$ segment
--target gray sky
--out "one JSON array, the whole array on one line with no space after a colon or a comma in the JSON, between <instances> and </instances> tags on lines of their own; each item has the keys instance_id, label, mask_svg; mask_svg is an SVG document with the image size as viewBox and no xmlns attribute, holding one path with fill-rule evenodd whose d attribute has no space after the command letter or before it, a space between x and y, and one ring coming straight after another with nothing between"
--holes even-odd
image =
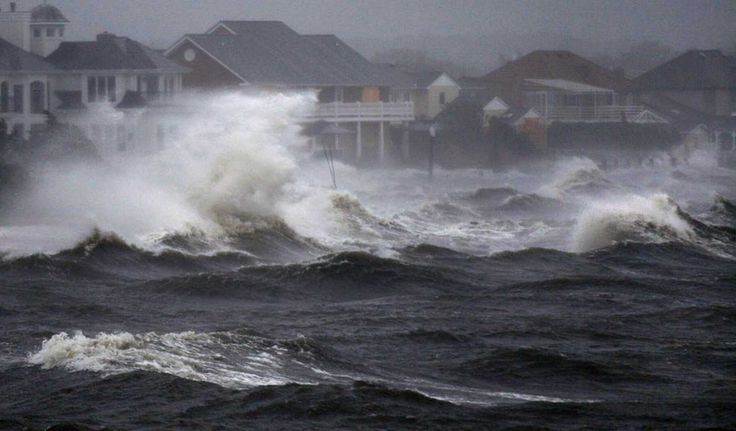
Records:
<instances>
[{"instance_id":1,"label":"gray sky","mask_svg":"<svg viewBox=\"0 0 736 431\"><path fill-rule=\"evenodd\" d=\"M609 45L620 47L621 41L658 40L680 50L688 48L736 47L736 0L730 0L47 0L60 8L71 21L68 31L69 39L91 39L97 33L105 30L130 37L158 48L167 47L185 33L201 33L220 19L280 19L301 33L333 33L349 42L354 41L364 50L380 48L382 39L395 44L404 40L421 40L421 36L493 35L506 41L514 35L554 33L590 42L596 52L606 51ZM17 0L24 10L39 4L43 0ZM0 0L0 5L5 9L10 0ZM360 45L359 40L373 40Z\"/></svg>"}]
</instances>

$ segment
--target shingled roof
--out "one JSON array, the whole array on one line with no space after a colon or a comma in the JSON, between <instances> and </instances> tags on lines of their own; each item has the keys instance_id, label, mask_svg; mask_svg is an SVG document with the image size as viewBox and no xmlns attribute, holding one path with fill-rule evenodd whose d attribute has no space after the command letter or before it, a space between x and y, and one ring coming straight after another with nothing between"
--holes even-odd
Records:
<instances>
[{"instance_id":1,"label":"shingled roof","mask_svg":"<svg viewBox=\"0 0 736 431\"><path fill-rule=\"evenodd\" d=\"M558 51L536 50L489 73L482 78L486 81L490 81L506 83L511 82L518 82L528 79L562 79L615 90L623 90L628 84L628 80L624 77L613 72L595 63L569 51Z\"/></svg>"},{"instance_id":2,"label":"shingled roof","mask_svg":"<svg viewBox=\"0 0 736 431\"><path fill-rule=\"evenodd\" d=\"M719 50L691 50L637 77L633 82L633 88L638 91L655 90L697 90L721 88L736 88L736 58L724 55Z\"/></svg>"},{"instance_id":3,"label":"shingled roof","mask_svg":"<svg viewBox=\"0 0 736 431\"><path fill-rule=\"evenodd\" d=\"M104 33L97 37L97 41L71 42L62 42L57 50L48 56L47 60L60 69L69 70L146 70L154 72L182 73L189 70L168 59L160 53L126 37L119 37L112 34Z\"/></svg>"},{"instance_id":4,"label":"shingled roof","mask_svg":"<svg viewBox=\"0 0 736 431\"><path fill-rule=\"evenodd\" d=\"M0 72L12 73L17 72L45 72L45 73L58 71L53 65L46 61L41 57L26 51L0 38Z\"/></svg>"},{"instance_id":5,"label":"shingled roof","mask_svg":"<svg viewBox=\"0 0 736 431\"><path fill-rule=\"evenodd\" d=\"M187 35L170 49L169 52L181 42L188 39L235 73L240 78L250 84L302 86L350 85L389 85L392 78L383 68L370 62L334 35L300 35L281 21L222 21L215 27L224 26L229 32L211 32L207 34L193 34Z\"/></svg>"}]
</instances>

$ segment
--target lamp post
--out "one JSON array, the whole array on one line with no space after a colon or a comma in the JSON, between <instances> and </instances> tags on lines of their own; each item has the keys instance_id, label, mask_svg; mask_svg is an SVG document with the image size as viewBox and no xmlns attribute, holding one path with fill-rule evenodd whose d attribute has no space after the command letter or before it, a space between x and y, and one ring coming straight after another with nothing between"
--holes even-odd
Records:
<instances>
[{"instance_id":1,"label":"lamp post","mask_svg":"<svg viewBox=\"0 0 736 431\"><path fill-rule=\"evenodd\" d=\"M429 134L430 138L429 147L429 159L428 174L430 181L433 177L434 159L434 149L436 141L436 127L433 123L429 128Z\"/></svg>"}]
</instances>

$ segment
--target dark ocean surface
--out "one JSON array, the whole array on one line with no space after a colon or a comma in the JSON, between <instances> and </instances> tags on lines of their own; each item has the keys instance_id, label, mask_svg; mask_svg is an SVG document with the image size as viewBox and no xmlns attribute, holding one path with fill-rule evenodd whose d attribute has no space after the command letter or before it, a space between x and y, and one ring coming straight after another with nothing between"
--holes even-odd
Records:
<instances>
[{"instance_id":1,"label":"dark ocean surface","mask_svg":"<svg viewBox=\"0 0 736 431\"><path fill-rule=\"evenodd\" d=\"M206 229L170 230L142 238L126 231L126 224L95 218L94 227L75 237L48 218L25 220L20 206L5 216L0 235L5 255L0 263L0 430L88 429L266 429L736 429L736 174L712 165L600 172L588 160L572 159L546 171L439 171L431 184L420 171L360 171L338 165L339 193L323 189L328 179L321 163L293 182L277 214L231 218L216 240Z\"/></svg>"}]
</instances>

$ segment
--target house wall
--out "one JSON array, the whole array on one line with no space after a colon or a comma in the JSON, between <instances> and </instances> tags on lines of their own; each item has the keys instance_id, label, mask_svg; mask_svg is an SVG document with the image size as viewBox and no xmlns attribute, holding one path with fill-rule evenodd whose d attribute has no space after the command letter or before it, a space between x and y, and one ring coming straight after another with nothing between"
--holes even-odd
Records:
<instances>
[{"instance_id":1,"label":"house wall","mask_svg":"<svg viewBox=\"0 0 736 431\"><path fill-rule=\"evenodd\" d=\"M429 100L429 95L427 90L414 90L411 94L411 99L414 104L415 116L418 117L429 117L429 109L430 105Z\"/></svg>"},{"instance_id":2,"label":"house wall","mask_svg":"<svg viewBox=\"0 0 736 431\"><path fill-rule=\"evenodd\" d=\"M22 75L0 75L0 89L3 83L7 83L8 87L8 109L0 113L0 117L6 122L8 132L18 129L23 131L24 137L28 137L28 132L34 127L45 124L47 120L46 115L41 112L32 112L31 84L35 82L40 82L43 86L43 97L41 111L46 110L48 106L48 92L50 85L49 75L44 74L26 74ZM22 111L18 112L15 109L15 98L22 100ZM15 92L17 88L21 92Z\"/></svg>"},{"instance_id":3,"label":"house wall","mask_svg":"<svg viewBox=\"0 0 736 431\"><path fill-rule=\"evenodd\" d=\"M44 57L49 55L58 48L60 44L64 41L64 35L65 28L64 24L49 24L47 25L35 24L30 25L30 51L35 54ZM52 28L53 36L48 36L47 29ZM36 37L36 29L40 33Z\"/></svg>"},{"instance_id":4,"label":"house wall","mask_svg":"<svg viewBox=\"0 0 736 431\"><path fill-rule=\"evenodd\" d=\"M30 12L0 12L0 38L1 38L29 52L31 47L30 40Z\"/></svg>"},{"instance_id":5,"label":"house wall","mask_svg":"<svg viewBox=\"0 0 736 431\"><path fill-rule=\"evenodd\" d=\"M243 82L231 72L189 41L186 41L177 48L167 55L168 58L192 70L183 77L183 88L194 88L209 89L238 86ZM191 61L187 61L184 54L188 49L192 49L195 53L195 58Z\"/></svg>"},{"instance_id":6,"label":"house wall","mask_svg":"<svg viewBox=\"0 0 736 431\"><path fill-rule=\"evenodd\" d=\"M427 110L426 115L431 118L433 118L439 114L443 110L445 106L453 101L459 96L460 88L457 86L433 85L428 88L427 95L428 95L427 102ZM440 97L443 92L445 96L444 104L440 102Z\"/></svg>"}]
</instances>

